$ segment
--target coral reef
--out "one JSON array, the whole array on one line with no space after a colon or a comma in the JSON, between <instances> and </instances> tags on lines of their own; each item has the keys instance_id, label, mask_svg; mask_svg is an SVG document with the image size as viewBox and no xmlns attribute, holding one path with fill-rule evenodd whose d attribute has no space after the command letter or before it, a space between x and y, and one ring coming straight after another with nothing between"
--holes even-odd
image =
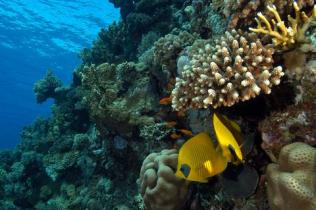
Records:
<instances>
[{"instance_id":1,"label":"coral reef","mask_svg":"<svg viewBox=\"0 0 316 210\"><path fill-rule=\"evenodd\" d=\"M258 12L259 12L270 17L274 16L269 11L268 7L275 7L279 12L280 16L286 18L288 14L292 13L293 5L293 0L251 0L253 1L242 0L234 1L236 0L216 0L211 2L212 7L224 15L225 17L230 19L228 25L230 29L238 27L244 28L253 26L255 22L255 18ZM307 0L309 1L301 0L297 0L297 4L300 9L308 7L312 7L314 4L314 0Z\"/></svg>"},{"instance_id":2,"label":"coral reef","mask_svg":"<svg viewBox=\"0 0 316 210\"><path fill-rule=\"evenodd\" d=\"M83 85L87 93L84 99L85 103L90 107L90 115L92 119L96 124L102 135L106 129L109 128L125 136L131 136L138 126L149 125L154 124L154 119L148 116L144 116L140 113L145 113L150 110L147 108L154 109L155 107L155 101L158 101L152 91L152 87L150 83L150 78L145 76L142 69L137 69L137 66L133 63L123 63L117 66L105 63L98 66L86 66L81 72Z\"/></svg>"},{"instance_id":3,"label":"coral reef","mask_svg":"<svg viewBox=\"0 0 316 210\"><path fill-rule=\"evenodd\" d=\"M315 179L316 149L303 143L293 143L282 148L277 164L269 164L267 170L267 181L268 197L270 205L273 210L292 210L298 209L311 210L316 208L316 203L315 192L316 188Z\"/></svg>"},{"instance_id":4,"label":"coral reef","mask_svg":"<svg viewBox=\"0 0 316 210\"><path fill-rule=\"evenodd\" d=\"M44 78L44 79L37 81L34 86L34 90L36 98L37 103L41 103L45 102L48 98L55 98L57 95L57 91L56 89L61 87L62 85L62 81L57 78L56 78L51 70L49 70L46 74Z\"/></svg>"},{"instance_id":5,"label":"coral reef","mask_svg":"<svg viewBox=\"0 0 316 210\"><path fill-rule=\"evenodd\" d=\"M216 40L216 44L213 48L209 41L200 41L194 44L188 53L190 58L190 65L186 65L181 75L177 78L175 87L172 93L172 107L176 110L186 110L189 108L206 108L211 105L215 108L222 106L231 106L240 101L246 101L260 94L261 90L268 95L271 91L271 86L280 84L280 79L284 74L281 66L273 67L273 60L272 56L275 51L271 48L267 48L252 34L238 32L233 30L232 32L228 32L220 39Z\"/></svg>"},{"instance_id":6,"label":"coral reef","mask_svg":"<svg viewBox=\"0 0 316 210\"><path fill-rule=\"evenodd\" d=\"M296 92L295 104L290 105L282 110L273 112L267 117L259 123L259 129L261 133L262 141L261 146L274 161L279 153L282 147L293 142L299 141L307 143L311 145L316 145L316 125L313 123L316 119L316 103L315 96L316 92L315 85L315 60L311 60L301 66L297 67L299 70L288 72L297 76L299 80L296 84L297 94Z\"/></svg>"},{"instance_id":7,"label":"coral reef","mask_svg":"<svg viewBox=\"0 0 316 210\"><path fill-rule=\"evenodd\" d=\"M224 33L227 27L228 20L223 17L215 8L209 5L211 1L207 0L193 0L190 6L185 7L184 12L183 10L184 16L182 19L188 18L187 22L180 24L182 29L191 31L197 33L202 37L205 38L215 35L220 35Z\"/></svg>"},{"instance_id":8,"label":"coral reef","mask_svg":"<svg viewBox=\"0 0 316 210\"><path fill-rule=\"evenodd\" d=\"M315 124L316 116L316 103L301 103L298 105L291 105L281 112L274 112L270 116L260 123L259 128L261 132L262 140L262 148L269 154L277 157L282 147L293 142L300 141L313 145L316 145L316 128Z\"/></svg>"},{"instance_id":9,"label":"coral reef","mask_svg":"<svg viewBox=\"0 0 316 210\"><path fill-rule=\"evenodd\" d=\"M171 31L175 27L176 23L173 18L173 14L176 10L181 8L183 2L178 0L167 1L155 0L151 1L145 0L138 0L134 1L126 0L111 0L115 7L120 8L122 20L117 23L113 23L106 29L102 29L99 34L91 49L86 48L81 53L81 58L85 64L92 64L99 65L103 63L118 63L126 61L133 61L137 60L137 54L135 51L141 43L144 35L150 32L154 32L160 36L163 36Z\"/></svg>"},{"instance_id":10,"label":"coral reef","mask_svg":"<svg viewBox=\"0 0 316 210\"><path fill-rule=\"evenodd\" d=\"M154 45L154 54L155 62L166 66L169 70L175 69L176 65L176 60L178 57L180 52L187 46L191 45L195 39L196 37L186 31L180 31L177 35L175 30L174 33L176 34L170 33L156 41Z\"/></svg>"},{"instance_id":11,"label":"coral reef","mask_svg":"<svg viewBox=\"0 0 316 210\"><path fill-rule=\"evenodd\" d=\"M44 78L36 83L34 89L37 102L42 103L49 98L54 99L51 116L47 119L39 118L21 131L21 141L13 151L0 151L0 209L147 209L198 210L204 209L267 209L267 195L264 192L264 171L269 161L276 160L283 145L298 141L315 145L316 68L315 67L316 38L314 29L315 10L314 1L298 1L294 6L290 0L110 0L121 12L121 20L101 30L91 48L81 51L82 63L73 74L73 83L66 87L49 71ZM209 180L209 183L202 185L193 182L190 184L174 176L177 161L177 150L166 150L171 148L179 148L189 138L199 132L208 132L214 136L211 120L215 111L228 116L237 121L244 137L242 144L244 167L228 166L227 173ZM258 33L248 33L249 27L255 27L255 16L261 10L259 23L262 23ZM270 34L277 34L275 37L260 34L268 30ZM141 170L138 183L140 185L140 194L135 183ZM260 21L269 21L271 29ZM260 135L256 135L258 124ZM271 38L276 42L272 45Z\"/></svg>"},{"instance_id":12,"label":"coral reef","mask_svg":"<svg viewBox=\"0 0 316 210\"><path fill-rule=\"evenodd\" d=\"M289 26L286 26L285 22L281 19L280 15L275 6L267 6L267 9L274 15L274 19L272 19L272 25L269 21L262 13L258 13L258 19L256 19L258 25L256 29L254 28L250 28L251 31L258 33L266 34L272 37L273 44L277 47L279 47L284 50L291 48L295 44L304 43L307 41L305 35L306 31L308 30L312 23L311 23L316 17L316 6L314 6L312 13L309 17L304 12L300 11L298 4L294 1L293 5L295 12L295 18L288 16Z\"/></svg>"},{"instance_id":13,"label":"coral reef","mask_svg":"<svg viewBox=\"0 0 316 210\"><path fill-rule=\"evenodd\" d=\"M177 165L177 159L178 155L176 150L164 150L159 153L153 153L147 156L142 165L140 172L140 176L138 181L140 186L140 192L143 198L145 204L148 210L179 210L183 207L185 202L187 198L188 190L188 182L177 177L174 175Z\"/></svg>"}]
</instances>

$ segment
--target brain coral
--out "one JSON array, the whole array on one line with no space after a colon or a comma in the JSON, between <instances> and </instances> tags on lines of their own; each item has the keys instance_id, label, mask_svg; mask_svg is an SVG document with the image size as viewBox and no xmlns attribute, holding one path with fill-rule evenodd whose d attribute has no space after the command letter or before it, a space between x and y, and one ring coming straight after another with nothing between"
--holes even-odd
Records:
<instances>
[{"instance_id":1,"label":"brain coral","mask_svg":"<svg viewBox=\"0 0 316 210\"><path fill-rule=\"evenodd\" d=\"M216 108L222 106L231 106L240 101L245 101L257 96L262 91L268 95L271 91L271 86L280 84L280 79L284 74L281 66L273 67L273 60L272 56L275 51L271 48L265 47L255 35L233 30L233 31L224 33L226 34L216 41L214 46L210 40L199 40L193 44L188 53L190 64L185 66L180 77L177 78L175 87L172 92L172 107L178 111L184 111L190 108L206 108L210 105Z\"/></svg>"},{"instance_id":2,"label":"brain coral","mask_svg":"<svg viewBox=\"0 0 316 210\"><path fill-rule=\"evenodd\" d=\"M278 164L269 164L267 171L267 176L268 184L267 184L269 204L273 210L296 210L300 209L309 210L316 210L316 199L315 195L316 191L316 149L304 143L297 142L286 146L282 149L279 157Z\"/></svg>"},{"instance_id":3,"label":"brain coral","mask_svg":"<svg viewBox=\"0 0 316 210\"><path fill-rule=\"evenodd\" d=\"M188 191L188 182L175 176L175 172L177 165L177 161L178 155L176 150L164 150L159 153L151 153L143 162L140 173L140 177L138 181L140 185L140 189L145 205L148 210L176 210L181 209L186 200Z\"/></svg>"}]
</instances>

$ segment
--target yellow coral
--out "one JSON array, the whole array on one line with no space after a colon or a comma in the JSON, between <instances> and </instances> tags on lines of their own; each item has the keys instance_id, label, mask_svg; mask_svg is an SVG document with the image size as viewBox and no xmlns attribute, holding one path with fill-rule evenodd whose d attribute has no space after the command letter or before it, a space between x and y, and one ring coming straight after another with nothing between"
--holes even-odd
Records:
<instances>
[{"instance_id":1,"label":"yellow coral","mask_svg":"<svg viewBox=\"0 0 316 210\"><path fill-rule=\"evenodd\" d=\"M256 18L257 24L258 24L257 28L250 28L250 30L254 32L259 33L270 35L275 46L280 46L284 49L288 49L291 46L296 43L305 41L305 33L314 19L316 19L316 5L314 5L312 13L308 18L304 11L301 11L297 3L293 1L293 7L295 11L295 18L288 15L289 26L286 26L284 21L280 17L279 13L274 5L270 6L267 6L267 8L273 15L275 19L272 19L270 23L266 16L264 16L260 11L258 14L258 18Z\"/></svg>"}]
</instances>

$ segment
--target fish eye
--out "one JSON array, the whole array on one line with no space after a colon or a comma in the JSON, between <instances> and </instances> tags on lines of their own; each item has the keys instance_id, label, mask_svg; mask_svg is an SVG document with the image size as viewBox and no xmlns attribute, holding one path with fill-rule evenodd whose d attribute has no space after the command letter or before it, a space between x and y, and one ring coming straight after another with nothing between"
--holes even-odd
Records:
<instances>
[{"instance_id":1,"label":"fish eye","mask_svg":"<svg viewBox=\"0 0 316 210\"><path fill-rule=\"evenodd\" d=\"M182 164L180 168L180 170L185 177L187 178L189 176L191 168L190 167L188 164Z\"/></svg>"}]
</instances>

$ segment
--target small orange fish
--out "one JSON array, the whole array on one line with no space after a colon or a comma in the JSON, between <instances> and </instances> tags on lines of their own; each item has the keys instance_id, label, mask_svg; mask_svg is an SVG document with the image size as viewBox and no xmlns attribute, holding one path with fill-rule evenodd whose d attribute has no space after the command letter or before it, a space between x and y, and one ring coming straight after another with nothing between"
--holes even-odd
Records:
<instances>
[{"instance_id":1,"label":"small orange fish","mask_svg":"<svg viewBox=\"0 0 316 210\"><path fill-rule=\"evenodd\" d=\"M171 138L176 140L177 139L181 138L181 135L174 133L173 132L170 136Z\"/></svg>"},{"instance_id":2,"label":"small orange fish","mask_svg":"<svg viewBox=\"0 0 316 210\"><path fill-rule=\"evenodd\" d=\"M191 131L187 129L179 129L179 133L180 132L185 135L187 136L191 136L189 137L193 136L193 135L192 131Z\"/></svg>"},{"instance_id":3,"label":"small orange fish","mask_svg":"<svg viewBox=\"0 0 316 210\"><path fill-rule=\"evenodd\" d=\"M171 128L175 126L176 124L177 126L177 122L175 121L168 121L167 123L166 121L166 126L167 128Z\"/></svg>"},{"instance_id":4,"label":"small orange fish","mask_svg":"<svg viewBox=\"0 0 316 210\"><path fill-rule=\"evenodd\" d=\"M161 99L160 99L159 103L162 105L167 105L171 104L171 96L167 96L169 97L165 97Z\"/></svg>"}]
</instances>

